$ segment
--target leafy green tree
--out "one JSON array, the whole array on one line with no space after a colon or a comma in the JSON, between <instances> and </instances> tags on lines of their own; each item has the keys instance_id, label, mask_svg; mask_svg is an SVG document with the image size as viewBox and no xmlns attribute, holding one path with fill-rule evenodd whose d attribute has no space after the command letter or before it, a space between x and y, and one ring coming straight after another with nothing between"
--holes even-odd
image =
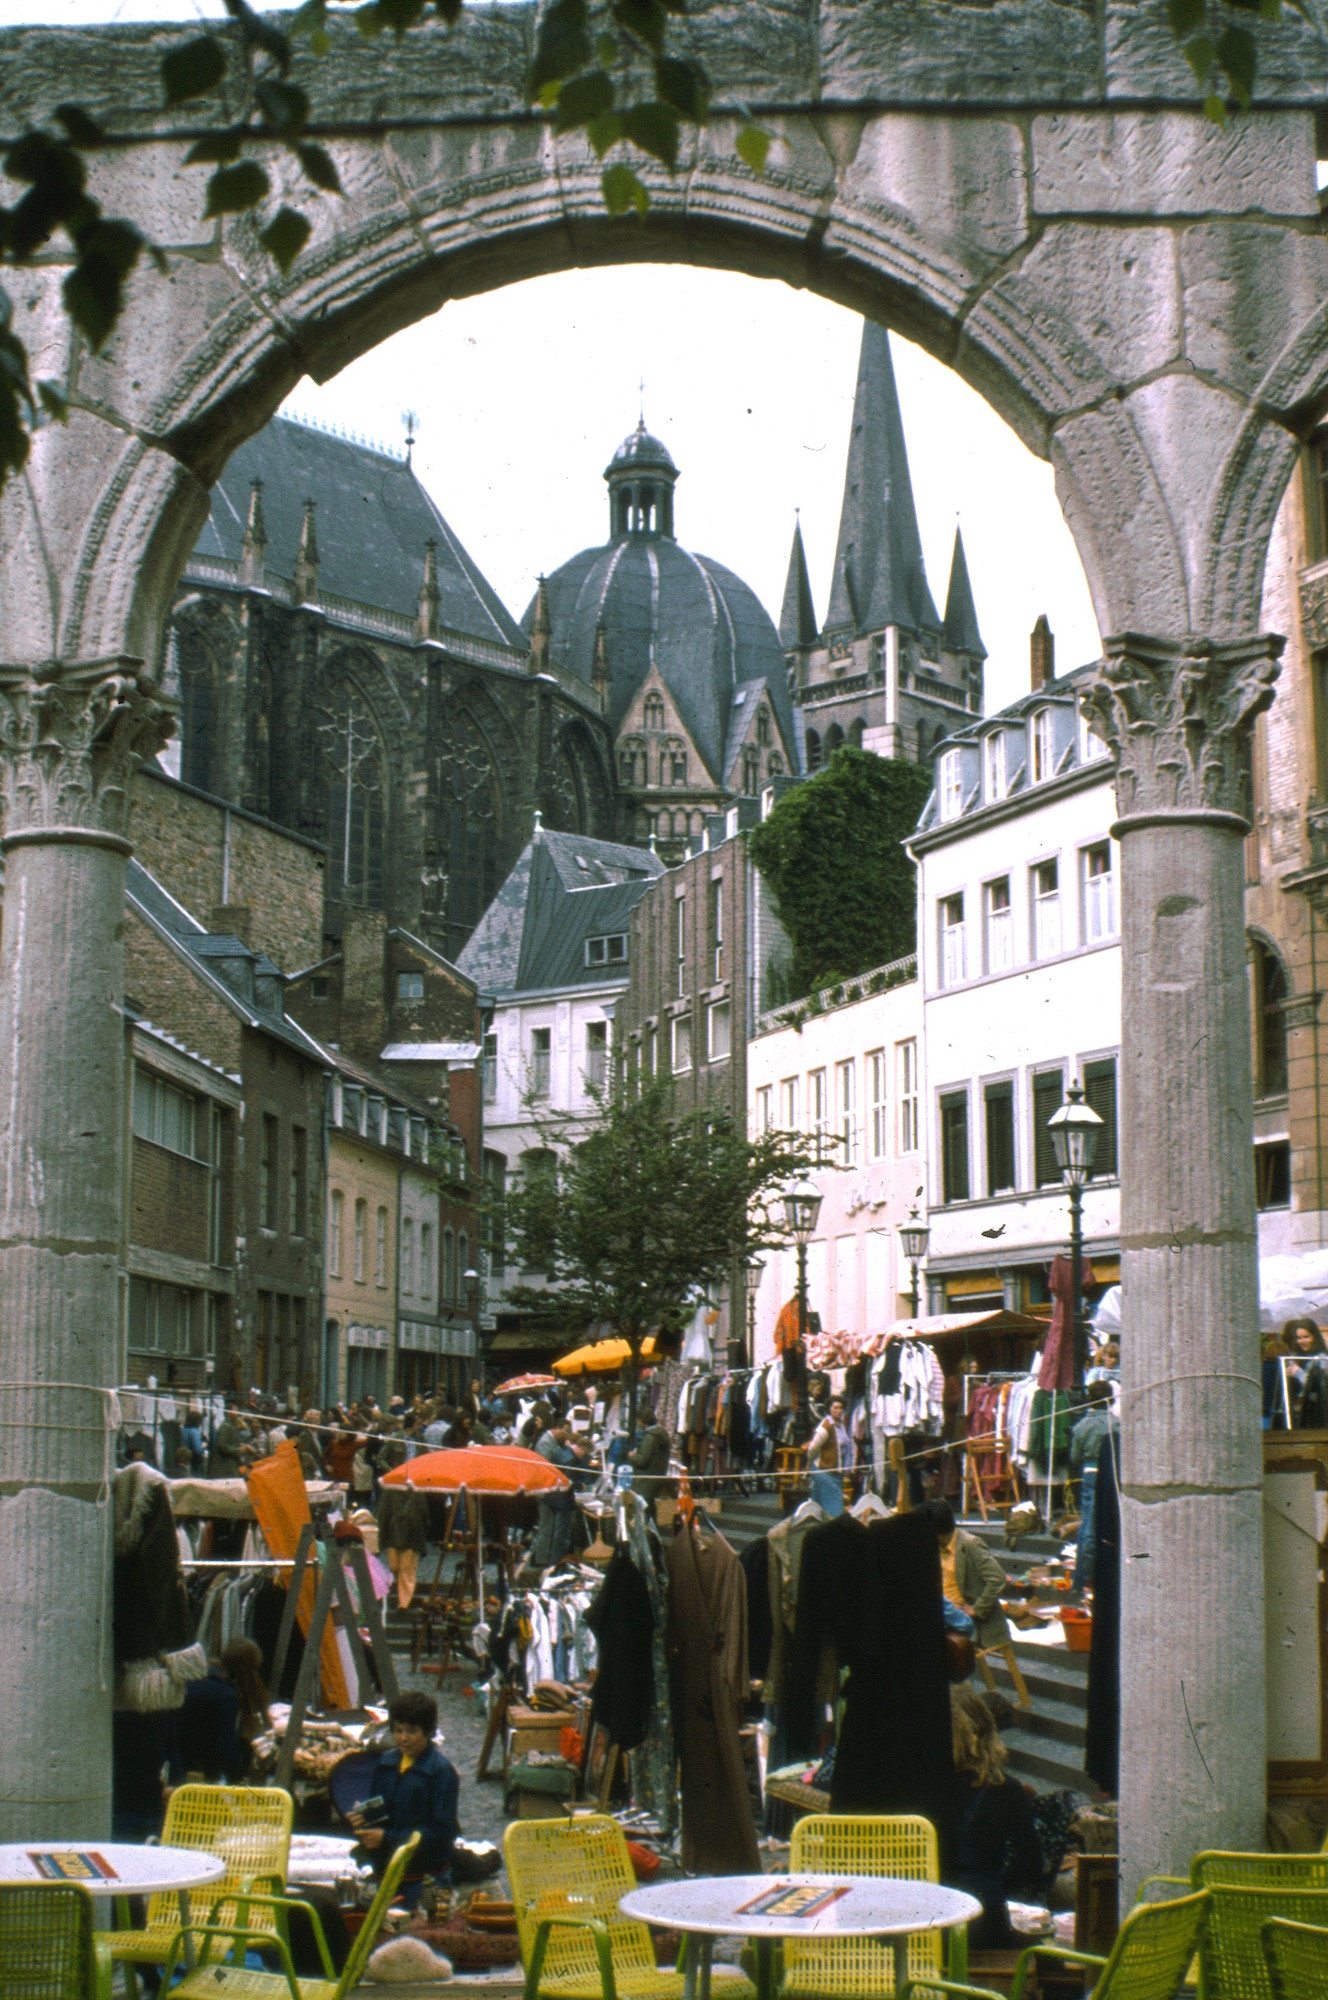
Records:
<instances>
[{"instance_id":1,"label":"leafy green tree","mask_svg":"<svg viewBox=\"0 0 1328 2000\"><path fill-rule=\"evenodd\" d=\"M547 1273L550 1287L514 1286L508 1299L551 1326L580 1327L599 1319L614 1328L631 1348L629 1425L634 1428L636 1381L641 1345L648 1332L676 1333L691 1315L696 1292L728 1274L735 1258L784 1239L770 1205L780 1188L809 1164L806 1142L777 1132L749 1139L727 1114L677 1108L669 1079L651 1079L638 1089L624 1082L603 1096L592 1129L569 1147L548 1146L506 1199L509 1252L525 1271Z\"/></svg>"},{"instance_id":2,"label":"leafy green tree","mask_svg":"<svg viewBox=\"0 0 1328 2000\"><path fill-rule=\"evenodd\" d=\"M789 998L801 998L816 988L908 955L916 946L915 869L902 844L915 827L931 786L930 773L913 763L883 758L846 746L836 751L825 770L786 793L772 812L750 835L750 855L771 888L777 912L793 946Z\"/></svg>"}]
</instances>

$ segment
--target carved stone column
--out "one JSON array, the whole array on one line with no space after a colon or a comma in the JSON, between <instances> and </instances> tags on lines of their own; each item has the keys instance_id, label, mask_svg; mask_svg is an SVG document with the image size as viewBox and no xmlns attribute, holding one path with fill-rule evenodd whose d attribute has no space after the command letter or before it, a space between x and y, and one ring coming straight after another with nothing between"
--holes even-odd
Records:
<instances>
[{"instance_id":1,"label":"carved stone column","mask_svg":"<svg viewBox=\"0 0 1328 2000\"><path fill-rule=\"evenodd\" d=\"M106 1836L110 1827L110 1398L121 1365L118 1263L123 1189L124 1109L123 924L128 780L138 758L154 754L170 732L169 709L134 661L112 660L39 672L0 668L0 793L4 808L5 877L0 935L0 1575L4 1580L4 1615L0 1622L0 1712L12 1720L0 1733L0 1839Z\"/></svg>"},{"instance_id":2,"label":"carved stone column","mask_svg":"<svg viewBox=\"0 0 1328 2000\"><path fill-rule=\"evenodd\" d=\"M1107 642L1105 664L1083 694L1083 709L1118 757L1116 837L1121 841L1122 983L1121 1114L1122 1376L1121 1895L1126 1908L1141 1878L1153 1872L1185 1874L1197 1849L1261 1847L1266 1799L1259 1328L1250 1041L1243 903L1247 749L1254 717L1272 701L1281 639L1264 637L1246 643L1170 642L1129 635Z\"/></svg>"}]
</instances>

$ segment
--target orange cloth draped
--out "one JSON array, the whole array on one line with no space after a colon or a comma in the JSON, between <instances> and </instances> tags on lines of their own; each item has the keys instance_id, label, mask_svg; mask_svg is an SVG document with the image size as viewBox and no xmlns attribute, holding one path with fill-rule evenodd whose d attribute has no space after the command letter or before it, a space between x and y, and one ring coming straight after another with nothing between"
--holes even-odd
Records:
<instances>
[{"instance_id":1,"label":"orange cloth draped","mask_svg":"<svg viewBox=\"0 0 1328 2000\"><path fill-rule=\"evenodd\" d=\"M273 1558L294 1558L301 1528L312 1523L303 1474L294 1443L284 1439L273 1454L256 1462L247 1473L247 1484L257 1520ZM320 1646L320 1664L324 1705L332 1710L352 1707L332 1619L328 1619ZM296 1612L301 1631L308 1637L315 1600L314 1568L310 1564L305 1571Z\"/></svg>"},{"instance_id":2,"label":"orange cloth draped","mask_svg":"<svg viewBox=\"0 0 1328 2000\"><path fill-rule=\"evenodd\" d=\"M774 1332L774 1345L778 1353L783 1353L795 1347L799 1339L799 1301L795 1298L785 1304L778 1315Z\"/></svg>"}]
</instances>

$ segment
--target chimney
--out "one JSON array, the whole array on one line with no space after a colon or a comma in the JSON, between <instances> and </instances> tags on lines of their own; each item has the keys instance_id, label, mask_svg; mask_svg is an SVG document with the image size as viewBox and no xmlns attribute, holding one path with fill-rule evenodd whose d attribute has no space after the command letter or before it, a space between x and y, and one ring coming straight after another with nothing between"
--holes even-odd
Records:
<instances>
[{"instance_id":1,"label":"chimney","mask_svg":"<svg viewBox=\"0 0 1328 2000\"><path fill-rule=\"evenodd\" d=\"M1055 679L1055 641L1045 613L1041 613L1030 636L1031 687L1035 693L1050 684Z\"/></svg>"},{"instance_id":2,"label":"chimney","mask_svg":"<svg viewBox=\"0 0 1328 2000\"><path fill-rule=\"evenodd\" d=\"M319 560L315 524L315 501L306 498L295 567L294 584L294 596L297 603L313 602L317 594Z\"/></svg>"}]
</instances>

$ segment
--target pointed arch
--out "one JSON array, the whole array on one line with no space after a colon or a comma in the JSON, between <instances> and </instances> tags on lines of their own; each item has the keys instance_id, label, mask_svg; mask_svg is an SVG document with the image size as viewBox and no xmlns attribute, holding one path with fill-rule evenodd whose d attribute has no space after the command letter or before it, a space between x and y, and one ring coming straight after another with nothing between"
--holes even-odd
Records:
<instances>
[{"instance_id":1,"label":"pointed arch","mask_svg":"<svg viewBox=\"0 0 1328 2000\"><path fill-rule=\"evenodd\" d=\"M511 861L505 852L503 795L515 796L518 765L510 728L482 684L474 681L461 691L437 750L439 849L446 879L445 904L449 951L459 951L499 887L502 868Z\"/></svg>"},{"instance_id":2,"label":"pointed arch","mask_svg":"<svg viewBox=\"0 0 1328 2000\"><path fill-rule=\"evenodd\" d=\"M176 613L169 649L178 679L178 696L181 704L179 726L181 746L180 776L184 782L203 790L223 795L226 704L226 658L233 655L239 640L235 626L215 602L199 598Z\"/></svg>"},{"instance_id":3,"label":"pointed arch","mask_svg":"<svg viewBox=\"0 0 1328 2000\"><path fill-rule=\"evenodd\" d=\"M329 857L328 900L359 905L379 905L383 902L387 809L387 761L382 731L362 684L346 672L331 680L319 710L319 736L325 771Z\"/></svg>"}]
</instances>

